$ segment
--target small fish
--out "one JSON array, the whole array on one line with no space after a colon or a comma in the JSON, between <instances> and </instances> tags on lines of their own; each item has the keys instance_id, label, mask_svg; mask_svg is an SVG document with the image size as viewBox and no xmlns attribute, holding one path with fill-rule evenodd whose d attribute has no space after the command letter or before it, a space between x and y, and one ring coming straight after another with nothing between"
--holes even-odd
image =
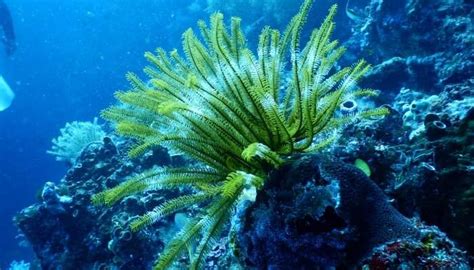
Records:
<instances>
[{"instance_id":1,"label":"small fish","mask_svg":"<svg viewBox=\"0 0 474 270\"><path fill-rule=\"evenodd\" d=\"M369 177L371 176L371 171L369 165L363 160L358 158L358 159L355 160L354 165L362 171Z\"/></svg>"}]
</instances>

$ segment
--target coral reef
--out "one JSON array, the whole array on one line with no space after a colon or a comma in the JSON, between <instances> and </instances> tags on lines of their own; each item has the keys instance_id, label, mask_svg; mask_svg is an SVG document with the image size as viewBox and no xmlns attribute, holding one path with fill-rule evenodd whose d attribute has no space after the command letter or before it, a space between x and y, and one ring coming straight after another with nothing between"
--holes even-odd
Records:
<instances>
[{"instance_id":1,"label":"coral reef","mask_svg":"<svg viewBox=\"0 0 474 270\"><path fill-rule=\"evenodd\" d=\"M350 52L356 55L363 55L376 65L363 82L363 86L384 90L383 102L391 103L400 90L404 88L430 95L442 93L451 96L451 100L461 100L471 98L470 103L472 107L474 64L474 57L470 49L474 35L472 19L473 13L472 4L461 0L436 0L432 1L416 0L406 1L402 4L395 0L373 1L369 4L367 18L360 21L353 27L354 35L347 43Z\"/></svg>"},{"instance_id":2,"label":"coral reef","mask_svg":"<svg viewBox=\"0 0 474 270\"><path fill-rule=\"evenodd\" d=\"M416 209L421 218L430 224L436 224L452 238L460 243L472 254L474 250L474 242L470 236L474 233L474 211L472 198L470 194L474 187L472 180L474 176L474 109L471 109L461 122L443 129L443 134L431 135L427 134L428 144L424 147L429 154L420 158L421 164L431 164L431 170L425 170L428 175L414 174L404 186L395 193L400 205L405 209L410 209L409 215L415 214L413 209ZM418 166L413 166L413 170L417 170Z\"/></svg>"},{"instance_id":3,"label":"coral reef","mask_svg":"<svg viewBox=\"0 0 474 270\"><path fill-rule=\"evenodd\" d=\"M104 110L103 116L114 123L119 134L136 139L137 144L129 153L132 158L158 146L167 147L171 152L183 154L197 161L195 166L153 169L131 178L117 186L94 195L92 199L95 205L111 206L130 195L143 192L182 188L188 190L187 194L169 200L130 223L130 229L135 232L169 215L197 204L204 209L187 223L160 255L154 269L170 268L184 252L189 254L190 269L201 268L215 241L219 239L234 214L234 209L247 201L253 201L257 191L261 189L269 171L280 166L286 159L296 153L316 151L330 144L341 127L358 119L385 116L389 111L385 108L360 108L345 115L336 113L341 106L355 105L355 99L377 95L372 89L358 89L357 83L370 67L363 59L348 67L337 68L336 64L346 50L330 38L335 26L333 21L337 6L333 5L319 28L313 30L307 43L300 49L301 33L313 0L306 0L283 32L266 27L262 30L255 54L248 46L238 18L232 18L229 29L225 28L223 15L217 12L211 16L209 28L202 20L198 25L202 39L197 38L192 29L188 29L183 35L184 58L174 50L168 54L159 47L156 54L144 53L152 65L144 69L150 79L147 85L134 74L127 75L133 87L130 91L115 93L120 104ZM281 82L287 61L291 67L289 72L290 83Z\"/></svg>"},{"instance_id":4,"label":"coral reef","mask_svg":"<svg viewBox=\"0 0 474 270\"><path fill-rule=\"evenodd\" d=\"M51 182L46 183L41 193L40 202L22 210L15 218L15 222L30 243L37 257L39 266L43 269L76 269L77 265L84 269L124 269L146 269L150 267L154 257L163 247L163 237L160 230L153 230L132 234L128 227L128 220L154 207L161 202L166 194L146 194L142 197L130 197L112 209L98 209L92 206L90 202L91 195L103 189L117 184L124 177L155 165L171 165L180 163L180 159L171 159L163 149L158 149L138 160L130 160L121 153L130 147L129 143L121 143L115 144L110 138L105 137L102 142L91 144L84 149L64 178L57 185ZM161 225L173 222L163 220Z\"/></svg>"},{"instance_id":5,"label":"coral reef","mask_svg":"<svg viewBox=\"0 0 474 270\"><path fill-rule=\"evenodd\" d=\"M367 161L372 172L371 178L379 185L394 199L394 203L401 212L410 217L416 216L431 225L437 225L451 238L459 243L461 247L467 249L472 255L474 244L471 237L473 225L473 207L471 198L474 162L472 146L474 142L472 125L474 117L474 109L469 109L467 113L463 112L464 118L451 122L449 116L427 113L421 125L428 127L413 142L409 144L408 131L403 129L403 120L402 115L394 111L385 119L364 123L358 123L350 127L346 131L350 136L341 139L333 151L342 159L350 164L359 158Z\"/></svg>"},{"instance_id":6,"label":"coral reef","mask_svg":"<svg viewBox=\"0 0 474 270\"><path fill-rule=\"evenodd\" d=\"M362 269L449 269L466 270L471 269L466 261L464 253L455 247L454 243L447 238L445 234L441 232L435 227L431 227L422 225L418 225L417 229L421 232L417 240L407 239L398 239L395 241L387 243L378 247L373 250L371 255L364 259L360 264Z\"/></svg>"},{"instance_id":7,"label":"coral reef","mask_svg":"<svg viewBox=\"0 0 474 270\"><path fill-rule=\"evenodd\" d=\"M429 113L433 111L435 106L437 106L440 101L440 97L436 95L429 96L425 94L408 89L402 88L399 94L396 96L394 106L396 110L402 114L403 126L409 131L408 137L410 140L423 134L426 130L424 123L425 116Z\"/></svg>"},{"instance_id":8,"label":"coral reef","mask_svg":"<svg viewBox=\"0 0 474 270\"><path fill-rule=\"evenodd\" d=\"M376 260L382 261L381 249L397 245L406 250L404 255L400 254L396 260L390 261L390 256L384 257L386 270L399 265L411 265L422 266L421 260L427 265L436 264L457 269L469 269L465 255L436 228L428 228L402 216L390 203L386 195L361 171L340 161L312 155L301 157L274 172L262 192L258 194L256 202L241 214L241 219L235 236L236 248L235 252L241 256L245 265L259 269L294 269L313 269L318 268L329 269L339 267L351 269L358 264L366 264L363 260L368 260L372 268ZM416 248L430 246L428 250L414 258ZM431 242L427 243L429 237Z\"/></svg>"},{"instance_id":9,"label":"coral reef","mask_svg":"<svg viewBox=\"0 0 474 270\"><path fill-rule=\"evenodd\" d=\"M395 198L395 203L402 212L409 216L418 216L429 224L438 226L470 253L474 254L472 236L472 206L469 193L472 188L472 169L474 165L471 146L472 138L470 127L474 102L474 59L470 49L474 35L472 29L473 8L468 1L437 0L433 1L411 0L401 5L395 0L371 1L366 19L358 22L353 29L355 34L347 44L355 52L362 53L376 64L361 85L378 88L384 93L379 101L394 105L389 118L372 124L373 131L369 129L369 124L359 123L346 130L354 139L342 138L337 149L338 155L349 163L360 157L367 161L374 172L371 177L388 193Z\"/></svg>"},{"instance_id":10,"label":"coral reef","mask_svg":"<svg viewBox=\"0 0 474 270\"><path fill-rule=\"evenodd\" d=\"M467 265L463 254L435 228L427 228L417 222L404 218L389 204L388 199L361 171L337 161L324 162L325 158L311 155L294 156L294 160L272 173L263 190L258 193L255 203L248 208L242 207L233 224L231 239L222 238L214 244L205 261L205 269L226 269L238 262L233 257L235 253L243 264L263 267L296 265L312 270L314 265L327 266L350 266L362 258L361 265L383 265L392 267L422 262L428 265L461 266ZM186 214L176 214L136 233L131 233L128 224L137 216L178 195L169 191L149 192L141 196L130 196L111 209L99 209L90 205L90 195L106 186L113 186L127 176L146 169L155 164L177 166L183 166L182 159L169 157L164 149L158 149L139 159L131 160L122 154L131 146L128 141L114 143L107 137L102 144L94 144L85 149L63 180L57 185L50 182L46 183L41 194L40 202L23 210L16 218L16 222L31 244L37 256L39 265L44 269L66 268L78 265L91 269L117 268L122 269L146 269L151 267L157 252L162 251L165 243L175 231L179 230L198 209L189 209ZM187 268L187 259L181 258L176 263L177 267ZM463 132L473 124L463 124ZM393 260L393 253L399 256ZM465 203L473 202L466 198Z\"/></svg>"},{"instance_id":11,"label":"coral reef","mask_svg":"<svg viewBox=\"0 0 474 270\"><path fill-rule=\"evenodd\" d=\"M201 41L189 30L184 37L186 59L174 51L168 54L161 50L145 54L154 66L145 69L151 80L146 83L129 74L133 90L115 94L122 104L104 110L104 116L116 123L117 132L132 139L103 137L67 152L76 154L63 157L73 165L59 183L47 182L40 194L39 202L21 211L14 220L34 249L38 260L31 265L47 269L66 269L80 266L86 269L150 269L158 259L158 268L172 264L181 270L195 265L205 269L257 268L276 269L353 268L376 269L470 269L467 260L474 264L474 108L474 59L470 49L473 39L471 2L459 0L407 0L372 0L365 15L354 20L354 37L346 43L348 50L344 58L338 44L328 39L334 27L331 16L310 37L309 47L299 49L297 44L306 10L300 11L282 36L267 28L262 32L256 56L248 50L237 18L232 20L230 29L226 31L220 13L212 16L210 28L200 21ZM388 104L379 109L359 93L375 97L376 91L353 88L365 69L364 63L345 69L340 67L356 59L355 55L365 55L375 66L359 84L381 91L374 104ZM323 94L305 101L313 72L320 75ZM291 73L283 69L285 58L277 53L283 44L290 56ZM342 96L334 95L337 80L339 85L350 84ZM301 55L311 56L319 51L312 65L303 65L313 58L301 61ZM306 147L321 150L321 155L304 154ZM175 155L185 152L199 161L191 161ZM96 194L94 201L110 207L91 205L92 194ZM348 164L353 163L364 169L365 173ZM209 173L216 177L209 183ZM307 121L317 115L318 121ZM159 145L169 147L169 153Z\"/></svg>"},{"instance_id":12,"label":"coral reef","mask_svg":"<svg viewBox=\"0 0 474 270\"><path fill-rule=\"evenodd\" d=\"M407 132L409 141L424 135L431 136L435 132L450 126L453 123L457 123L465 117L470 108L474 107L474 90L463 91L461 94L455 93L461 97L460 99L454 99L451 93L444 91L438 95L428 95L422 92L418 92L413 90L402 88L399 94L395 97L394 108L402 114L403 126ZM450 89L455 89L459 87L458 85L450 86ZM443 123L432 121L436 119ZM435 125L428 126L434 122ZM433 118L435 114L439 116Z\"/></svg>"},{"instance_id":13,"label":"coral reef","mask_svg":"<svg viewBox=\"0 0 474 270\"><path fill-rule=\"evenodd\" d=\"M61 135L53 139L51 150L48 150L47 153L55 156L57 161L64 161L69 164L73 164L84 148L93 143L100 143L106 134L98 123L96 117L93 122L79 122L75 121L70 123L66 123L65 127L60 129Z\"/></svg>"},{"instance_id":14,"label":"coral reef","mask_svg":"<svg viewBox=\"0 0 474 270\"><path fill-rule=\"evenodd\" d=\"M394 0L372 0L367 8L366 18L358 23L354 28L356 37L353 37L361 42L354 44L361 51L366 52L372 56L372 60L379 62L398 56L403 58L417 55L421 57L436 55L436 53L447 54L455 56L447 61L461 62L472 58L469 48L472 41L472 4L462 0L410 0L402 2ZM469 78L470 73L463 72L457 73L465 78ZM471 64L467 61L465 67L473 68ZM451 76L444 76L446 79Z\"/></svg>"},{"instance_id":15,"label":"coral reef","mask_svg":"<svg viewBox=\"0 0 474 270\"><path fill-rule=\"evenodd\" d=\"M316 267L335 267L345 258L345 254L349 244L355 241L357 234L345 219L336 213L336 209L340 202L340 184L336 181L327 181L321 178L317 159L305 155L290 164L285 165L271 175L264 188L257 196L255 203L239 214L239 219L234 226L236 231L234 237L235 253L239 255L245 265L259 269L284 268L293 268L297 266L301 269L308 269Z\"/></svg>"}]
</instances>

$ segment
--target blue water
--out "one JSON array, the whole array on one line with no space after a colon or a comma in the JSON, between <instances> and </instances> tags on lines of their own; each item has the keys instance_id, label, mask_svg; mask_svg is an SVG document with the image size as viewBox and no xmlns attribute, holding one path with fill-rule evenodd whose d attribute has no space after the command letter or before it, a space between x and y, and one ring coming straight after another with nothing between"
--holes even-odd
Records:
<instances>
[{"instance_id":1,"label":"blue water","mask_svg":"<svg viewBox=\"0 0 474 270\"><path fill-rule=\"evenodd\" d=\"M7 57L3 52L3 46L0 47L0 71L17 95L10 109L0 113L0 242L0 268L4 268L13 260L32 260L31 249L18 246L18 240L14 238L18 233L11 220L15 213L36 201L37 194L45 181L59 181L67 170L66 165L56 161L54 157L46 154L51 145L51 139L57 136L60 128L70 121L91 121L104 108L113 102L113 91L128 88L124 75L127 71L139 72L146 64L142 54L159 46L168 49L181 47L181 33L190 26L195 26L196 19L206 19L212 10L206 10L207 1L166 0L131 0L109 1L85 0L5 0L12 14L18 46L13 56ZM259 20L257 11L251 12L245 7L234 9L234 15L243 17L243 25L253 23L247 28L249 40L256 40L259 28L266 23L275 26L285 25L287 17ZM318 24L332 1L318 1L318 5L309 21L308 29ZM293 15L301 1L286 1L287 9L281 11L281 15ZM336 37L347 38L347 30L336 32ZM343 12L339 12L339 21L344 20Z\"/></svg>"},{"instance_id":2,"label":"blue water","mask_svg":"<svg viewBox=\"0 0 474 270\"><path fill-rule=\"evenodd\" d=\"M168 48L180 43L180 35L171 33L181 33L187 25L175 22L189 20L182 14L175 12L173 7L164 4L165 1L139 1L133 0L111 1L94 1L14 0L6 1L10 8L14 22L18 45L17 51L10 59L4 55L2 46L0 56L1 72L16 93L16 99L11 107L0 114L0 177L2 184L0 191L0 268L5 267L12 259L29 259L30 254L25 254L29 249L19 248L15 237L17 230L12 223L12 216L22 208L34 202L38 191L46 180L58 181L65 174L66 166L45 153L50 146L51 139L57 136L60 128L68 121L79 120L90 120L97 116L99 111L112 102L114 91L128 87L123 75L128 71L139 72L144 65L143 52L154 49L158 44ZM174 1L175 5L179 5L187 1Z\"/></svg>"}]
</instances>

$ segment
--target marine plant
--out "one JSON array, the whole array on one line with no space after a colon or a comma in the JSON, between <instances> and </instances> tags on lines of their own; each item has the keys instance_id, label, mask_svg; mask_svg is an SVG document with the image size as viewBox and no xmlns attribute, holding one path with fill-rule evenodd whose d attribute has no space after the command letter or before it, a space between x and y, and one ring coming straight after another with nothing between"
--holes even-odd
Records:
<instances>
[{"instance_id":1,"label":"marine plant","mask_svg":"<svg viewBox=\"0 0 474 270\"><path fill-rule=\"evenodd\" d=\"M164 146L172 153L184 154L195 159L198 165L181 168L156 168L131 178L117 186L93 196L93 203L110 206L125 197L139 192L180 188L191 192L167 201L130 223L130 229L135 232L166 216L194 205L202 206L202 212L190 220L184 227L167 245L155 264L155 269L169 268L181 253L189 252L191 269L201 268L207 253L225 228L240 202L255 199L256 192L263 187L269 170L279 167L292 154L318 150L332 142L334 132L347 123L361 117L383 116L388 112L385 108L378 108L351 115L341 115L337 113L340 104L348 98L376 95L372 89L357 89L357 82L369 70L369 65L362 60L349 67L337 69L336 64L346 49L330 38L335 26L333 20L337 6L332 6L320 28L313 30L307 44L301 50L299 43L303 25L313 1L305 0L299 11L283 33L265 26L260 35L256 54L249 49L240 26L240 18L231 18L229 30L224 25L223 15L217 12L210 17L210 27L203 21L198 22L201 39L189 28L183 35L184 58L175 50L168 53L159 48L155 54L148 52L144 55L152 65L144 69L150 79L146 83L133 74L127 74L133 89L114 94L121 104L103 110L102 116L115 123L118 134L136 139L137 143L128 154L134 158L155 147Z\"/></svg>"}]
</instances>

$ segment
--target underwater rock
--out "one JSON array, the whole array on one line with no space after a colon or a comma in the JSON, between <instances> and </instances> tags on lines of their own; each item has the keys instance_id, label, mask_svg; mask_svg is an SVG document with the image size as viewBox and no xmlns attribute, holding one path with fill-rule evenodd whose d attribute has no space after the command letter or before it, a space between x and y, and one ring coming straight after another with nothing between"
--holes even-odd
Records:
<instances>
[{"instance_id":1,"label":"underwater rock","mask_svg":"<svg viewBox=\"0 0 474 270\"><path fill-rule=\"evenodd\" d=\"M57 215L66 212L65 208L68 204L72 203L72 198L64 195L62 196L58 194L58 188L51 182L46 182L44 186L41 194L41 198L44 206L47 210L53 214Z\"/></svg>"},{"instance_id":2,"label":"underwater rock","mask_svg":"<svg viewBox=\"0 0 474 270\"><path fill-rule=\"evenodd\" d=\"M368 163L372 173L371 178L388 194L394 198L393 204L405 215L409 217L418 217L424 222L431 225L436 225L452 239L456 241L460 247L467 250L470 254L474 254L474 242L472 238L474 225L474 187L472 181L474 177L474 109L464 110L458 106L456 113L446 114L423 112L416 119L421 122L421 126L427 126L426 131L419 135L416 140L409 142L402 128L400 114L395 111L385 119L370 123L362 122L355 123L346 129L347 136L342 136L333 153L346 162L352 163L358 158L362 159ZM381 136L383 129L399 140L386 140L392 136ZM449 106L436 106L434 111L441 110L448 111ZM447 95L441 95L440 102L446 100ZM458 119L461 114L464 118Z\"/></svg>"},{"instance_id":3,"label":"underwater rock","mask_svg":"<svg viewBox=\"0 0 474 270\"><path fill-rule=\"evenodd\" d=\"M404 217L389 203L389 199L377 185L372 181L360 170L348 164L335 160L323 160L319 166L322 178L331 181L337 181L340 186L340 205L336 206L336 211L347 220L350 225L356 228L359 236L356 246L351 252L356 252L351 256L363 255L375 246L381 244L401 238L416 237L418 233L414 226L413 222Z\"/></svg>"},{"instance_id":4,"label":"underwater rock","mask_svg":"<svg viewBox=\"0 0 474 270\"><path fill-rule=\"evenodd\" d=\"M363 172L352 166L338 161L317 156L303 156L273 173L267 182L263 191L258 194L256 202L241 214L242 218L236 237L236 253L240 254L247 266L262 269L292 269L296 267L300 269L332 269L336 267L354 267L362 258L370 258L379 247L397 241L412 242L422 245L423 238L419 226L399 213L390 203L388 197ZM463 254L459 251L448 256L450 260L466 264ZM441 248L435 247L436 252L443 252Z\"/></svg>"},{"instance_id":5,"label":"underwater rock","mask_svg":"<svg viewBox=\"0 0 474 270\"><path fill-rule=\"evenodd\" d=\"M36 255L38 265L43 269L76 269L80 265L82 269L107 269L103 267L122 269L147 269L151 267L156 255L163 247L163 240L160 235L160 230L153 226L148 230L132 234L128 227L130 220L134 217L143 214L165 200L166 191L159 194L150 193L140 198L132 196L110 209L94 207L91 203L90 196L102 190L107 186L115 186L129 176L150 168L154 165L173 165L172 160L164 149L158 149L137 160L131 160L123 154L131 142L120 140L116 143L109 137L105 137L102 143L91 144L84 149L64 178L57 184L50 182L46 183L41 193L40 202L26 208L15 217L15 222L30 243ZM167 221L156 224L163 226Z\"/></svg>"}]
</instances>

